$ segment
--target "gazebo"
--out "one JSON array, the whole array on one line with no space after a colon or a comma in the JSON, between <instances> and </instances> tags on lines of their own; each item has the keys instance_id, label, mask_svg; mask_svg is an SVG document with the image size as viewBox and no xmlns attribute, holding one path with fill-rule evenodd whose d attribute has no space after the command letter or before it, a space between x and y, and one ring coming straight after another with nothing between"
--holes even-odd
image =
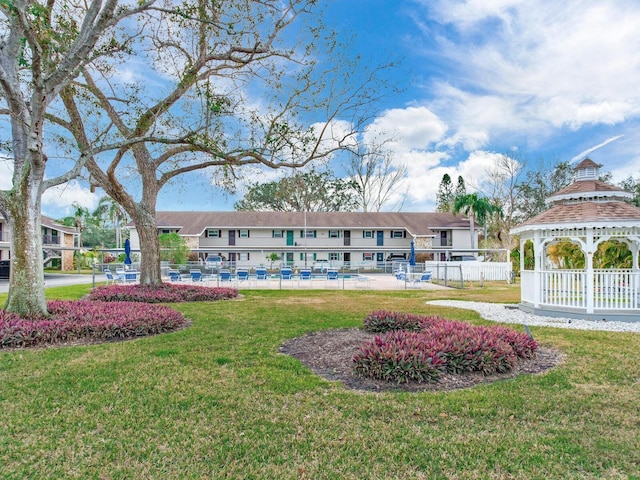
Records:
<instances>
[{"instance_id":1,"label":"gazebo","mask_svg":"<svg viewBox=\"0 0 640 480\"><path fill-rule=\"evenodd\" d=\"M639 263L640 241L640 209L624 201L634 196L622 189L598 180L599 165L587 158L575 166L575 178L573 183L547 198L548 209L514 228L510 232L520 236L521 310L540 315L610 321L640 321L640 272ZM614 264L611 268L594 268L594 256L603 242L615 240L626 246L631 254L632 262L630 268L620 268ZM548 248L561 242L569 242L579 247L584 257L584 268L571 268L551 261ZM533 247L533 265L525 265L525 248L530 241Z\"/></svg>"}]
</instances>

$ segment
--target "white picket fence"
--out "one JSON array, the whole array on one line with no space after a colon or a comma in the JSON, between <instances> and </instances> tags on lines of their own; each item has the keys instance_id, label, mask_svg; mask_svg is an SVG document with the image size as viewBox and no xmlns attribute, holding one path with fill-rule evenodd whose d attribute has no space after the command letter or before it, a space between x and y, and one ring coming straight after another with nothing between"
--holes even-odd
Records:
<instances>
[{"instance_id":1,"label":"white picket fence","mask_svg":"<svg viewBox=\"0 0 640 480\"><path fill-rule=\"evenodd\" d=\"M487 262L473 261L451 262L441 262L427 261L425 264L425 270L432 271L432 278L442 281L452 282L473 281L511 281L512 277L512 264L508 262Z\"/></svg>"}]
</instances>

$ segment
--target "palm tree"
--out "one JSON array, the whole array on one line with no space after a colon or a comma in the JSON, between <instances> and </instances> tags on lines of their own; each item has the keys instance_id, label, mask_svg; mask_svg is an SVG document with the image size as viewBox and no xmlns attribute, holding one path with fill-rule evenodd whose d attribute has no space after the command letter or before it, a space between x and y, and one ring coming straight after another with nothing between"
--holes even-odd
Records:
<instances>
[{"instance_id":1,"label":"palm tree","mask_svg":"<svg viewBox=\"0 0 640 480\"><path fill-rule=\"evenodd\" d=\"M104 196L100 199L96 209L93 213L94 216L100 218L108 218L114 226L116 235L116 248L122 248L122 238L121 225L127 222L128 218L123 208L109 196Z\"/></svg>"},{"instance_id":2,"label":"palm tree","mask_svg":"<svg viewBox=\"0 0 640 480\"><path fill-rule=\"evenodd\" d=\"M477 221L479 225L484 226L488 218L493 214L497 214L502 217L503 213L501 207L492 203L486 197L479 197L478 192L461 195L457 196L454 201L453 214L461 212L468 216L470 224L471 248L475 250L475 222Z\"/></svg>"}]
</instances>

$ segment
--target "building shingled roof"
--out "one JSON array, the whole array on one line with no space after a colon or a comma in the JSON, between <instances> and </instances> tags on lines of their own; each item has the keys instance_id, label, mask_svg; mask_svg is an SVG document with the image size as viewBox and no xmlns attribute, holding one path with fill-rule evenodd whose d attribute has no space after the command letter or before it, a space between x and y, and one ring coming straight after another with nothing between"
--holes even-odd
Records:
<instances>
[{"instance_id":1,"label":"building shingled roof","mask_svg":"<svg viewBox=\"0 0 640 480\"><path fill-rule=\"evenodd\" d=\"M198 236L209 228L304 228L306 215L306 227L310 229L314 228L323 229L334 227L339 229L378 228L407 230L409 234L420 236L434 236L434 229L468 229L470 221L464 216L441 212L323 212L252 212L239 211L223 212L204 212L160 211L155 214L158 227L179 229L179 233L184 236L192 235Z\"/></svg>"}]
</instances>

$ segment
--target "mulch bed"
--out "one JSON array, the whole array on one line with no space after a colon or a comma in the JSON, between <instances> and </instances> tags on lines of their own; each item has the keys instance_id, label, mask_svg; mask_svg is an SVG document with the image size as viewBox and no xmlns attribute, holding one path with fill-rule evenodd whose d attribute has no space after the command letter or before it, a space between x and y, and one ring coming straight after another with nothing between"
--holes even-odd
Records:
<instances>
[{"instance_id":1,"label":"mulch bed","mask_svg":"<svg viewBox=\"0 0 640 480\"><path fill-rule=\"evenodd\" d=\"M341 382L346 388L365 391L402 391L411 392L434 391L447 391L472 387L476 385L513 378L523 374L539 374L555 367L563 361L564 355L556 350L543 346L539 347L535 357L522 361L511 371L501 374L485 375L479 372L458 375L446 374L436 383L407 383L399 384L365 378L355 375L352 371L352 358L360 346L375 336L358 328L318 331L288 341L280 347L280 352L298 359L317 374L328 380Z\"/></svg>"}]
</instances>

